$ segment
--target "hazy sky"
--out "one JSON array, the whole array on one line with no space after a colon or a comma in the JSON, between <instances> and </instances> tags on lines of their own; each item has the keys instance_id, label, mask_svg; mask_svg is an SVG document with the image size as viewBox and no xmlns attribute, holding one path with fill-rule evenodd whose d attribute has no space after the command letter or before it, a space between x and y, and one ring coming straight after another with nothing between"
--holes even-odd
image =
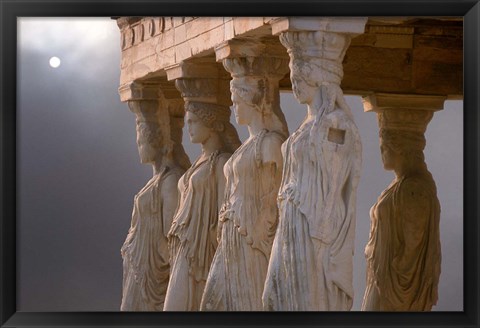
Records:
<instances>
[{"instance_id":1,"label":"hazy sky","mask_svg":"<svg viewBox=\"0 0 480 328\"><path fill-rule=\"evenodd\" d=\"M151 167L140 164L135 139L135 118L126 104L120 102L118 94L120 67L120 35L116 22L108 18L19 18L18 23L18 141L17 166L19 195L18 204L18 311L116 311L120 308L122 281L122 262L120 251L130 225L133 197L152 175ZM436 181L441 207L442 274L440 278L439 301L434 310L447 311L463 311L463 103L459 101L446 101L444 110L436 113L427 130L426 162ZM364 113L360 97L347 97L361 135L363 147L363 168L358 192L354 280L355 296L353 310L359 310L365 287L365 261L363 251L368 238L369 224L369 209L393 178L393 174L383 170L380 156L376 118L373 113ZM305 107L299 105L290 92L281 95L281 104L292 133L305 116ZM192 162L200 152L199 145L192 145L184 135L184 144ZM50 67L49 59L53 56L60 58L62 64L57 68ZM247 137L247 129L239 126L238 130L242 141Z\"/></svg>"}]
</instances>

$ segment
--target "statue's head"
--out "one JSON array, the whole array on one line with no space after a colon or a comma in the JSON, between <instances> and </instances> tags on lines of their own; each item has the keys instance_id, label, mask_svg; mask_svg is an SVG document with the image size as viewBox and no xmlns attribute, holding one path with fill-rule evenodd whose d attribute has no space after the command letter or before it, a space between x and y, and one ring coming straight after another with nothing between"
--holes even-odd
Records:
<instances>
[{"instance_id":1,"label":"statue's head","mask_svg":"<svg viewBox=\"0 0 480 328\"><path fill-rule=\"evenodd\" d=\"M385 169L392 170L400 166L413 165L424 163L424 156L423 151L426 144L426 140L424 135L428 123L434 115L431 112L418 110L401 110L387 109L377 114L380 129L379 133L380 141L380 146L382 154L382 159Z\"/></svg>"},{"instance_id":2,"label":"statue's head","mask_svg":"<svg viewBox=\"0 0 480 328\"><path fill-rule=\"evenodd\" d=\"M299 32L286 32L281 34L280 39L281 43L286 47L290 57L290 76L292 84L292 88L295 96L300 103L309 103L317 89L324 85L334 85L339 86L343 77L343 69L342 62L345 54L350 42L350 37L339 33L332 33L321 31L303 31Z\"/></svg>"},{"instance_id":3,"label":"statue's head","mask_svg":"<svg viewBox=\"0 0 480 328\"><path fill-rule=\"evenodd\" d=\"M163 100L155 100L141 100L129 101L129 107L136 117L137 144L141 163L146 164L158 163L160 161L169 161L169 164L178 165L184 169L186 169L190 166L190 162L181 143L182 139L183 118L184 114L183 103L182 99L169 101Z\"/></svg>"},{"instance_id":4,"label":"statue's head","mask_svg":"<svg viewBox=\"0 0 480 328\"><path fill-rule=\"evenodd\" d=\"M250 123L252 115L252 111L256 111L264 115L272 115L271 107L264 106L267 85L265 78L257 77L243 77L234 79L231 82L231 96L236 120L238 124L247 125Z\"/></svg>"},{"instance_id":5,"label":"statue's head","mask_svg":"<svg viewBox=\"0 0 480 328\"><path fill-rule=\"evenodd\" d=\"M237 122L242 125L250 125L252 118L255 114L260 114L267 129L280 132L288 137L288 130L284 116L280 108L279 99L279 80L287 74L288 70L288 58L284 57L247 57L228 58L223 60L224 68L233 75L230 84L231 98Z\"/></svg>"},{"instance_id":6,"label":"statue's head","mask_svg":"<svg viewBox=\"0 0 480 328\"><path fill-rule=\"evenodd\" d=\"M192 143L204 143L214 134L218 135L225 145L225 148L232 153L241 144L237 133L230 121L230 109L226 106L219 105L208 103L188 102L185 104L187 128Z\"/></svg>"},{"instance_id":7,"label":"statue's head","mask_svg":"<svg viewBox=\"0 0 480 328\"><path fill-rule=\"evenodd\" d=\"M152 163L158 157L162 147L163 141L158 115L158 101L143 100L141 101L133 101L129 102L129 107L136 116L137 145L141 162L144 163Z\"/></svg>"}]
</instances>

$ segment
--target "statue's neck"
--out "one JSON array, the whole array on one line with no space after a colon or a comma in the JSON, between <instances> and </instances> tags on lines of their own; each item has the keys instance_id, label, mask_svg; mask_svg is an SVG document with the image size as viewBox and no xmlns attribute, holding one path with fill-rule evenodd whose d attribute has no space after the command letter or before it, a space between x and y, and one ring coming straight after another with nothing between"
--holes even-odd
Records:
<instances>
[{"instance_id":1,"label":"statue's neck","mask_svg":"<svg viewBox=\"0 0 480 328\"><path fill-rule=\"evenodd\" d=\"M212 135L203 143L202 144L202 155L206 157L210 156L213 153L218 150L222 149L223 145L223 143L218 134L219 133L212 133Z\"/></svg>"},{"instance_id":2,"label":"statue's neck","mask_svg":"<svg viewBox=\"0 0 480 328\"><path fill-rule=\"evenodd\" d=\"M252 107L250 116L250 120L247 124L246 123L249 134L249 138L251 138L258 134L261 131L266 128L266 119L263 115L262 116L261 109Z\"/></svg>"},{"instance_id":3,"label":"statue's neck","mask_svg":"<svg viewBox=\"0 0 480 328\"><path fill-rule=\"evenodd\" d=\"M417 175L428 172L427 167L424 161L419 162L409 163L403 163L396 168L394 170L395 175L397 180L401 180L400 179L409 177L413 175Z\"/></svg>"},{"instance_id":4,"label":"statue's neck","mask_svg":"<svg viewBox=\"0 0 480 328\"><path fill-rule=\"evenodd\" d=\"M314 94L314 95L310 102L307 103L307 119L313 119L324 114L324 102L328 101L328 99L325 99L322 95L320 88L318 88Z\"/></svg>"},{"instance_id":5,"label":"statue's neck","mask_svg":"<svg viewBox=\"0 0 480 328\"><path fill-rule=\"evenodd\" d=\"M153 164L152 162L153 174L154 176L159 174L167 167L173 167L174 165L173 159L168 158L164 156L159 157Z\"/></svg>"}]
</instances>

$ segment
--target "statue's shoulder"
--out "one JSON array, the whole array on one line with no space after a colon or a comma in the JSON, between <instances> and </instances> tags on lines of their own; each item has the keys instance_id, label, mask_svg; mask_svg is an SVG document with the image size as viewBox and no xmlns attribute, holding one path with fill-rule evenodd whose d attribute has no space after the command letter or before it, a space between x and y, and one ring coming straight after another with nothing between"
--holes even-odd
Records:
<instances>
[{"instance_id":1,"label":"statue's shoulder","mask_svg":"<svg viewBox=\"0 0 480 328\"><path fill-rule=\"evenodd\" d=\"M415 198L415 197L426 196L433 194L436 194L435 184L433 180L429 174L417 174L404 178L400 183L399 188L399 192L403 193L407 196Z\"/></svg>"},{"instance_id":2,"label":"statue's shoulder","mask_svg":"<svg viewBox=\"0 0 480 328\"><path fill-rule=\"evenodd\" d=\"M176 183L181 177L185 172L185 171L186 170L179 166L174 165L176 166L166 167L164 170L161 175L161 181L169 183Z\"/></svg>"},{"instance_id":3,"label":"statue's shoulder","mask_svg":"<svg viewBox=\"0 0 480 328\"><path fill-rule=\"evenodd\" d=\"M409 216L420 217L423 215L427 215L431 209L430 208L429 204L434 204L438 203L435 184L432 178L424 174L418 174L402 179L397 188L397 197L400 206L406 210Z\"/></svg>"},{"instance_id":4,"label":"statue's shoulder","mask_svg":"<svg viewBox=\"0 0 480 328\"><path fill-rule=\"evenodd\" d=\"M222 162L225 163L232 155L232 153L228 152L222 152L218 154L218 162Z\"/></svg>"},{"instance_id":5,"label":"statue's shoulder","mask_svg":"<svg viewBox=\"0 0 480 328\"><path fill-rule=\"evenodd\" d=\"M267 131L264 135L262 141L261 141L263 145L270 146L280 146L286 141L287 137L280 133L276 131Z\"/></svg>"},{"instance_id":6,"label":"statue's shoulder","mask_svg":"<svg viewBox=\"0 0 480 328\"><path fill-rule=\"evenodd\" d=\"M267 131L259 142L261 143L261 147L257 147L260 149L260 153L256 157L263 162L278 162L278 163L282 162L281 147L286 140L286 136L278 132L274 131Z\"/></svg>"},{"instance_id":7,"label":"statue's shoulder","mask_svg":"<svg viewBox=\"0 0 480 328\"><path fill-rule=\"evenodd\" d=\"M229 152L222 152L218 154L214 162L214 165L216 169L217 174L222 175L224 174L224 167L227 161L228 161L232 154Z\"/></svg>"},{"instance_id":8,"label":"statue's shoulder","mask_svg":"<svg viewBox=\"0 0 480 328\"><path fill-rule=\"evenodd\" d=\"M346 113L344 109L337 108L331 112L327 113L324 117L324 121L327 125L332 126L339 129L350 129L355 128L356 130L356 126L353 120L350 115Z\"/></svg>"}]
</instances>

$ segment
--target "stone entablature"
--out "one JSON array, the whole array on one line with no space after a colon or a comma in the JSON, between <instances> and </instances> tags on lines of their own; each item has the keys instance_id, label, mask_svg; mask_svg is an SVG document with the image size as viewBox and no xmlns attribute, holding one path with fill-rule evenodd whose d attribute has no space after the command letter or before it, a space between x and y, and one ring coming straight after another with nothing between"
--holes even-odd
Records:
<instances>
[{"instance_id":1,"label":"stone entablature","mask_svg":"<svg viewBox=\"0 0 480 328\"><path fill-rule=\"evenodd\" d=\"M383 93L432 95L441 95L451 99L461 99L463 94L463 23L461 18L429 17L369 17L363 33L353 38L343 62L345 74L341 86L346 94L366 95L372 92ZM266 51L271 47L286 52L279 42L275 29L290 24L289 28L302 28L300 23L292 23L292 18L266 17L122 17L116 19L121 31L121 43L122 53L120 86L124 87L133 82L155 79L166 80L165 68L194 58L203 57L215 58L215 49L227 41L235 40L253 42L261 41L263 45L268 44ZM291 83L286 75L280 82L280 89L291 91ZM312 21L316 18L302 17L300 21Z\"/></svg>"}]
</instances>

